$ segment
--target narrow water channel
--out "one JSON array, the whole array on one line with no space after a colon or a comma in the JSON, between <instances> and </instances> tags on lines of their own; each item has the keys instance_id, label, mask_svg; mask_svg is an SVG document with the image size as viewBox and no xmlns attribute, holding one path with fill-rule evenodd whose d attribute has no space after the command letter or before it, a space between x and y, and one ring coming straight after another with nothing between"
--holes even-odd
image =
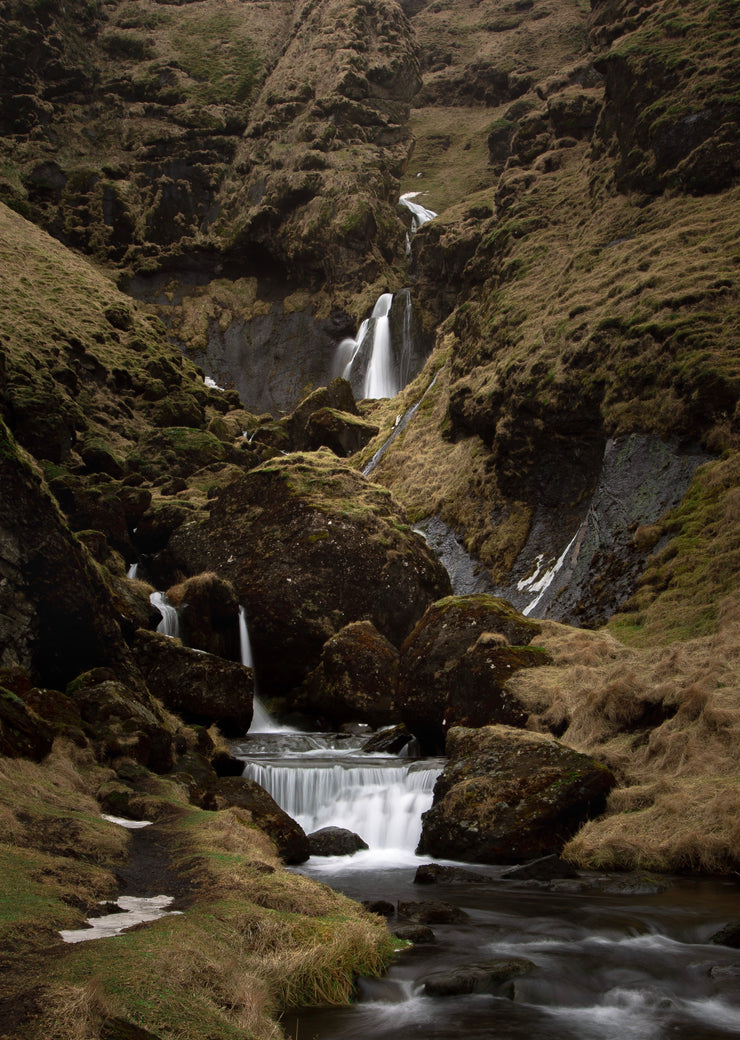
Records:
<instances>
[{"instance_id":1,"label":"narrow water channel","mask_svg":"<svg viewBox=\"0 0 740 1040\"><path fill-rule=\"evenodd\" d=\"M417 884L414 879L418 865L434 861L414 854L421 814L431 803L433 781L442 763L362 755L358 739L340 735L257 734L233 750L246 761L245 774L256 778L307 831L330 825L349 827L370 843L370 849L350 857L311 858L300 871L360 901L402 901L441 900L463 910L468 917L454 924L432 924L434 940L401 952L383 980L359 980L357 1003L348 1008L304 1010L284 1017L283 1028L292 1040L387 1040L416 1037L434 1040L665 1040L720 1040L740 1036L740 953L709 940L729 922L740 920L740 886L736 881L666 878L663 885L631 876L582 874L577 878L546 883L503 880L504 867L463 866L491 879L483 883ZM532 969L487 993L435 998L424 993L425 978L437 972L506 958L526 958ZM388 920L391 928L403 922L396 914Z\"/></svg>"}]
</instances>

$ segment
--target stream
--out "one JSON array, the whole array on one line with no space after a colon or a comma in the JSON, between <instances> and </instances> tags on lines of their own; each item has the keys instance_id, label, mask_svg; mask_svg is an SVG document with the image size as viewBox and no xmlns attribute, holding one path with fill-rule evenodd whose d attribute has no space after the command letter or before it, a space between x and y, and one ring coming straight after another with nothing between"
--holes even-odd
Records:
<instances>
[{"instance_id":1,"label":"stream","mask_svg":"<svg viewBox=\"0 0 740 1040\"><path fill-rule=\"evenodd\" d=\"M546 883L504 880L505 867L456 864L490 879L481 883L415 884L416 867L434 860L414 855L423 813L431 804L433 784L443 762L361 753L362 738L341 734L269 733L249 734L232 752L245 760L245 775L257 780L308 833L324 826L344 826L361 835L371 848L350 857L313 857L297 870L360 901L441 900L464 910L468 917L458 924L433 924L434 941L401 951L384 979L360 979L357 1002L348 1008L306 1009L285 1016L281 1025L292 1040L390 1040L396 1038L495 1040L718 1040L740 1036L740 956L737 950L708 941L724 926L740 918L740 888L736 881L692 878L640 879L630 875L581 874L576 878ZM532 961L533 969L490 992L440 998L425 995L423 979L435 972L514 956ZM391 917L390 928L402 922Z\"/></svg>"}]
</instances>

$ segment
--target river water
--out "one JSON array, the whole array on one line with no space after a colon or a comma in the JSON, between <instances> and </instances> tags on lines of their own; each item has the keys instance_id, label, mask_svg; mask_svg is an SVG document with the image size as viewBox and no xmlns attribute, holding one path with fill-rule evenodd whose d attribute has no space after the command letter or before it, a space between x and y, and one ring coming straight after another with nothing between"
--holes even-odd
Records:
<instances>
[{"instance_id":1,"label":"river water","mask_svg":"<svg viewBox=\"0 0 740 1040\"><path fill-rule=\"evenodd\" d=\"M435 861L414 854L422 813L431 803L433 781L443 763L361 754L358 739L342 735L256 734L233 750L246 760L245 774L257 779L307 831L329 825L342 825L360 834L372 847L351 857L312 857L299 871L358 900L413 901L435 899L461 908L469 916L458 924L433 924L434 941L401 952L384 979L359 981L357 1002L348 1008L304 1010L284 1017L283 1028L292 1040L386 1040L417 1037L430 1040L706 1040L740 1037L740 953L708 940L726 924L740 919L740 885L734 881L666 877L659 883L629 875L589 875L548 883L503 880L504 867L463 865L491 879L486 882L424 885L414 882L417 866ZM512 957L528 958L533 969L492 993L440 998L424 994L424 978L435 971ZM394 915L389 921L391 929L402 922Z\"/></svg>"}]
</instances>

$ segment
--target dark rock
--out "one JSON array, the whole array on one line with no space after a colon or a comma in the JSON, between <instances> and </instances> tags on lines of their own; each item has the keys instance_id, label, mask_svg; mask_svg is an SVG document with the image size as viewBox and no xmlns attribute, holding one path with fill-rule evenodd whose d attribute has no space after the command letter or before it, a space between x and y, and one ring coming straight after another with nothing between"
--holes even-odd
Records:
<instances>
[{"instance_id":1,"label":"dark rock","mask_svg":"<svg viewBox=\"0 0 740 1040\"><path fill-rule=\"evenodd\" d=\"M453 857L481 863L516 863L559 852L565 843L586 820L603 811L608 793L616 780L604 765L563 745L549 737L504 726L491 726L476 730L457 728L448 733L449 762L436 784L433 807L425 814L418 852L439 857Z\"/></svg>"},{"instance_id":2,"label":"dark rock","mask_svg":"<svg viewBox=\"0 0 740 1040\"><path fill-rule=\"evenodd\" d=\"M444 598L429 608L401 647L397 701L405 723L418 739L426 753L440 753L444 746L444 732L455 723L479 726L493 723L524 725L527 718L522 706L505 689L505 683L516 670L545 663L549 660L543 651L526 647L540 627L519 613L505 601L488 594Z\"/></svg>"},{"instance_id":3,"label":"dark rock","mask_svg":"<svg viewBox=\"0 0 740 1040\"><path fill-rule=\"evenodd\" d=\"M240 657L239 636L239 603L232 585L213 573L204 573L193 577L167 590L166 595L169 602L178 609L181 640L188 646L235 661Z\"/></svg>"},{"instance_id":4,"label":"dark rock","mask_svg":"<svg viewBox=\"0 0 740 1040\"><path fill-rule=\"evenodd\" d=\"M459 923L469 919L469 915L463 910L456 906L436 900L427 900L423 901L398 901L398 916L418 924L446 924Z\"/></svg>"},{"instance_id":5,"label":"dark rock","mask_svg":"<svg viewBox=\"0 0 740 1040\"><path fill-rule=\"evenodd\" d=\"M251 644L257 671L262 677L265 696L283 695L301 683L308 672L317 665L324 643L347 624L359 620L370 621L385 638L400 642L440 590L449 590L449 577L434 556L407 525L405 516L385 489L371 483L325 449L315 453L290 455L268 461L226 487L212 503L209 517L184 524L172 537L169 548L175 564L189 574L213 569L232 583L249 617Z\"/></svg>"},{"instance_id":6,"label":"dark rock","mask_svg":"<svg viewBox=\"0 0 740 1040\"><path fill-rule=\"evenodd\" d=\"M106 1018L101 1027L101 1040L160 1040L160 1036L138 1026L120 1017ZM120 910L116 903L116 911Z\"/></svg>"},{"instance_id":7,"label":"dark rock","mask_svg":"<svg viewBox=\"0 0 740 1040\"><path fill-rule=\"evenodd\" d=\"M275 844L280 855L287 864L296 864L304 862L309 858L308 840L301 826L284 812L264 789L254 781L244 778L218 778L209 788L203 808L219 810L229 805L248 810L254 823L268 834Z\"/></svg>"},{"instance_id":8,"label":"dark rock","mask_svg":"<svg viewBox=\"0 0 740 1040\"><path fill-rule=\"evenodd\" d=\"M389 919L395 915L396 910L395 905L385 900L375 900L373 901L363 900L362 905L370 912Z\"/></svg>"},{"instance_id":9,"label":"dark rock","mask_svg":"<svg viewBox=\"0 0 740 1040\"><path fill-rule=\"evenodd\" d=\"M709 942L734 948L740 948L740 921L735 921L728 924L710 937Z\"/></svg>"},{"instance_id":10,"label":"dark rock","mask_svg":"<svg viewBox=\"0 0 740 1040\"><path fill-rule=\"evenodd\" d=\"M406 925L399 925L392 930L392 934L398 938L416 944L425 944L435 942L435 935L431 928L425 925L419 924L410 924Z\"/></svg>"},{"instance_id":11,"label":"dark rock","mask_svg":"<svg viewBox=\"0 0 740 1040\"><path fill-rule=\"evenodd\" d=\"M52 688L63 686L80 672L105 663L116 669L118 675L134 685L141 682L124 642L104 580L90 556L70 532L36 470L22 457L6 427L0 422L0 556L3 560L0 587L0 666L23 666L36 684Z\"/></svg>"},{"instance_id":12,"label":"dark rock","mask_svg":"<svg viewBox=\"0 0 740 1040\"><path fill-rule=\"evenodd\" d=\"M165 706L191 723L206 725L216 723L228 736L240 736L248 731L252 719L254 684L253 671L236 662L229 661L182 646L180 642L164 635L140 629L136 634L135 647L140 667L150 690Z\"/></svg>"},{"instance_id":13,"label":"dark rock","mask_svg":"<svg viewBox=\"0 0 740 1040\"><path fill-rule=\"evenodd\" d=\"M149 479L159 479L162 473L166 473L171 477L188 477L198 470L214 463L226 462L226 448L218 438L203 430L182 427L155 429L144 436L137 446L126 456L125 465L127 473L140 473Z\"/></svg>"},{"instance_id":14,"label":"dark rock","mask_svg":"<svg viewBox=\"0 0 740 1040\"><path fill-rule=\"evenodd\" d=\"M156 702L145 693L137 693L114 679L108 669L100 668L84 674L68 685L66 693L78 706L85 731L99 758L106 760L129 757L157 773L167 773L174 765L174 744L172 731Z\"/></svg>"},{"instance_id":15,"label":"dark rock","mask_svg":"<svg viewBox=\"0 0 740 1040\"><path fill-rule=\"evenodd\" d=\"M330 856L353 855L355 852L369 848L366 842L357 834L347 829L338 827L325 827L308 835L310 856Z\"/></svg>"},{"instance_id":16,"label":"dark rock","mask_svg":"<svg viewBox=\"0 0 740 1040\"><path fill-rule=\"evenodd\" d=\"M328 447L337 457L347 457L359 451L379 433L379 427L358 417L331 408L323 408L310 415L306 429L307 450L316 450L321 447Z\"/></svg>"},{"instance_id":17,"label":"dark rock","mask_svg":"<svg viewBox=\"0 0 740 1040\"><path fill-rule=\"evenodd\" d=\"M415 739L403 723L388 729L382 730L372 735L362 746L361 750L365 753L381 753L389 755L397 755Z\"/></svg>"},{"instance_id":18,"label":"dark rock","mask_svg":"<svg viewBox=\"0 0 740 1040\"><path fill-rule=\"evenodd\" d=\"M357 719L374 726L388 724L394 713L394 698L398 667L398 650L368 621L358 621L346 626L324 644L318 666L305 680L294 703L298 710L316 713L329 719L335 725Z\"/></svg>"},{"instance_id":19,"label":"dark rock","mask_svg":"<svg viewBox=\"0 0 740 1040\"><path fill-rule=\"evenodd\" d=\"M556 879L568 879L578 877L578 871L556 854L551 854L526 863L507 871L500 876L505 880L539 880L546 881Z\"/></svg>"},{"instance_id":20,"label":"dark rock","mask_svg":"<svg viewBox=\"0 0 740 1040\"><path fill-rule=\"evenodd\" d=\"M490 876L481 874L463 868L444 866L437 864L425 864L418 867L414 879L414 883L421 884L488 884L494 879Z\"/></svg>"},{"instance_id":21,"label":"dark rock","mask_svg":"<svg viewBox=\"0 0 740 1040\"><path fill-rule=\"evenodd\" d=\"M214 753L210 761L212 767L218 777L241 776L244 770L244 761L240 759L235 758L225 751L219 750Z\"/></svg>"},{"instance_id":22,"label":"dark rock","mask_svg":"<svg viewBox=\"0 0 740 1040\"><path fill-rule=\"evenodd\" d=\"M40 718L14 693L0 686L0 755L11 757L20 757L29 758L40 762L50 751L53 740L53 733L50 727Z\"/></svg>"},{"instance_id":23,"label":"dark rock","mask_svg":"<svg viewBox=\"0 0 740 1040\"><path fill-rule=\"evenodd\" d=\"M297 451L310 450L321 445L312 443L312 437L309 433L309 422L314 415L325 410L345 415L348 420L359 415L350 384L342 378L336 378L328 386L319 388L314 391L297 406L287 420L287 428L291 441L292 449Z\"/></svg>"},{"instance_id":24,"label":"dark rock","mask_svg":"<svg viewBox=\"0 0 740 1040\"><path fill-rule=\"evenodd\" d=\"M527 974L535 967L535 963L525 958L513 957L474 964L459 966L449 971L437 972L422 979L426 996L445 997L477 993L499 994L501 986L514 978Z\"/></svg>"}]
</instances>

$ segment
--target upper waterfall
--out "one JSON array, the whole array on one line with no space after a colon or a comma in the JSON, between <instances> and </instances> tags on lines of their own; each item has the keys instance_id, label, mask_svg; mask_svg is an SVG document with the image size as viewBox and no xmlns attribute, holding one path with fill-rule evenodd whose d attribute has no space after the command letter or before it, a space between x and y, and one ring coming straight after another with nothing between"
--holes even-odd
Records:
<instances>
[{"instance_id":1,"label":"upper waterfall","mask_svg":"<svg viewBox=\"0 0 740 1040\"><path fill-rule=\"evenodd\" d=\"M355 339L344 339L337 348L334 371L349 381L357 398L387 398L395 396L420 369L423 359L414 335L413 307L409 290L403 289L396 293L383 293L375 303L371 315L362 322Z\"/></svg>"}]
</instances>

